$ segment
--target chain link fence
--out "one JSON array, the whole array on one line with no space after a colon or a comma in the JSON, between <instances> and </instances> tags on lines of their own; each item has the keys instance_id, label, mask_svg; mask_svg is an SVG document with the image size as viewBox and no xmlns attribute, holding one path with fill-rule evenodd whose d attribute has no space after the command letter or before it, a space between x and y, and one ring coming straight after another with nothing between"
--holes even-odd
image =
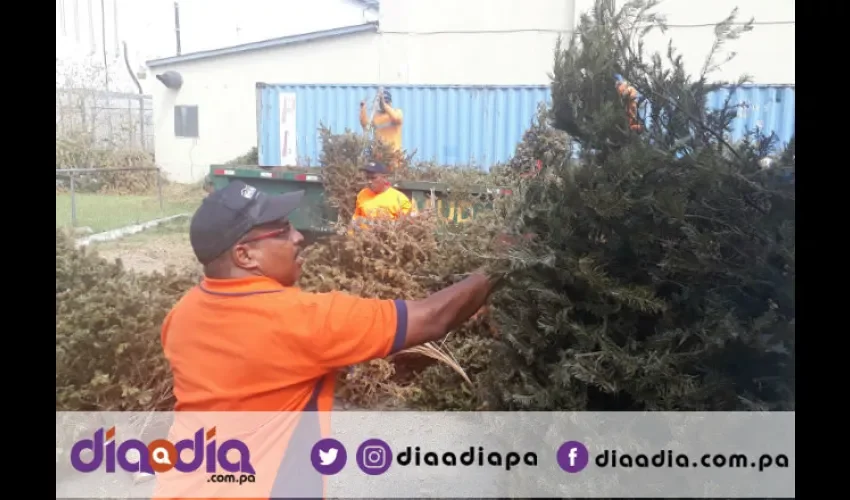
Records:
<instances>
[{"instance_id":1,"label":"chain link fence","mask_svg":"<svg viewBox=\"0 0 850 500\"><path fill-rule=\"evenodd\" d=\"M163 178L158 168L144 167L122 168L69 168L56 170L56 228L73 228L78 235L85 235L117 230L181 214L191 214L200 204L205 194L201 185L188 185L168 183Z\"/></svg>"},{"instance_id":2,"label":"chain link fence","mask_svg":"<svg viewBox=\"0 0 850 500\"><path fill-rule=\"evenodd\" d=\"M56 89L56 137L69 137L83 134L92 138L93 142L125 148L142 150L153 153L154 149L153 126L153 108L151 96L86 89Z\"/></svg>"}]
</instances>

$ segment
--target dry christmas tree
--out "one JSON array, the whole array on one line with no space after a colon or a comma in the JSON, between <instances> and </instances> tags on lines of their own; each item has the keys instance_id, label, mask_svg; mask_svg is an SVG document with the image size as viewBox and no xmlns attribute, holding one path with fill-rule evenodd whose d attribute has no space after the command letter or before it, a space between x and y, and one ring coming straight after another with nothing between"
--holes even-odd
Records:
<instances>
[{"instance_id":1,"label":"dry christmas tree","mask_svg":"<svg viewBox=\"0 0 850 500\"><path fill-rule=\"evenodd\" d=\"M418 217L397 221L374 222L367 230L355 230L326 238L307 248L300 286L305 290L313 292L343 291L368 298L416 300L447 286L483 263L482 257L492 245L494 215L483 214L464 224L449 224L425 212ZM451 334L447 340L453 342L440 341L404 351L390 358L363 363L344 373L338 395L349 403L370 408L405 404L408 400L429 401L430 391L424 392L414 383L416 374L438 363L449 372L445 378L453 389L469 392L471 384L465 366L456 360L452 348L458 338L478 338L489 326L485 314Z\"/></svg>"}]
</instances>

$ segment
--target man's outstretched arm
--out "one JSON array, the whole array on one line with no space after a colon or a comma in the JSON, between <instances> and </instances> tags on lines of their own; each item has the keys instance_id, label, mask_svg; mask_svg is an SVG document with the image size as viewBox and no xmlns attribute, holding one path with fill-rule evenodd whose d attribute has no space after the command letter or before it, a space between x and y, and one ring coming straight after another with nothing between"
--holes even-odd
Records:
<instances>
[{"instance_id":1,"label":"man's outstretched arm","mask_svg":"<svg viewBox=\"0 0 850 500\"><path fill-rule=\"evenodd\" d=\"M437 292L422 300L406 301L407 317L408 321L404 349L440 339L472 317L484 304L492 291L493 283L487 276L481 273L474 273L462 281Z\"/></svg>"},{"instance_id":2,"label":"man's outstretched arm","mask_svg":"<svg viewBox=\"0 0 850 500\"><path fill-rule=\"evenodd\" d=\"M295 348L301 357L306 360L316 376L326 373L331 370L387 356L408 348L441 338L473 316L485 302L492 289L492 283L485 275L476 273L461 282L446 288L424 299L415 301L366 299L339 292L302 295L302 309L314 311L314 320L296 336L291 332L284 340L288 350Z\"/></svg>"}]
</instances>

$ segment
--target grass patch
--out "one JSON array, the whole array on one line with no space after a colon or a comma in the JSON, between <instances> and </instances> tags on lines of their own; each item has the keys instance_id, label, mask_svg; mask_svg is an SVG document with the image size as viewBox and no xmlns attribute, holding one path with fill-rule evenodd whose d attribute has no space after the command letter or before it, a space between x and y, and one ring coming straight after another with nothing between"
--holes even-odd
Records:
<instances>
[{"instance_id":1,"label":"grass patch","mask_svg":"<svg viewBox=\"0 0 850 500\"><path fill-rule=\"evenodd\" d=\"M95 233L181 213L192 213L200 202L200 196L171 196L165 193L161 210L157 195L128 195L77 193L76 198L77 227L90 227ZM67 193L56 193L56 227L70 227L72 223L71 196Z\"/></svg>"}]
</instances>

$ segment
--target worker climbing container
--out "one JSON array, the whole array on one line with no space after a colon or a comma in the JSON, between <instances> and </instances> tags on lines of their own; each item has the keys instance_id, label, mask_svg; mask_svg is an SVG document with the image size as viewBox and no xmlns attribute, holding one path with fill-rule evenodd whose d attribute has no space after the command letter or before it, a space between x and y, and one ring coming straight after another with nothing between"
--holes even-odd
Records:
<instances>
[{"instance_id":1,"label":"worker climbing container","mask_svg":"<svg viewBox=\"0 0 850 500\"><path fill-rule=\"evenodd\" d=\"M321 174L318 168L315 173L292 171L282 171L220 165L213 165L210 171L210 177L214 190L220 190L234 180L239 180L269 194L280 194L297 191L305 191L304 198L300 208L289 217L294 227L300 231L317 235L333 233L333 225L338 219L337 212L326 203ZM470 190L472 195L477 195L478 203L454 200L450 195L449 187L444 183L412 181L399 181L392 185L410 198L415 210L421 210L425 208L433 190L436 200L436 214L446 222L455 223L463 223L469 221L482 211L492 210L492 200L497 196L512 195L511 190L506 189L478 187Z\"/></svg>"}]
</instances>

